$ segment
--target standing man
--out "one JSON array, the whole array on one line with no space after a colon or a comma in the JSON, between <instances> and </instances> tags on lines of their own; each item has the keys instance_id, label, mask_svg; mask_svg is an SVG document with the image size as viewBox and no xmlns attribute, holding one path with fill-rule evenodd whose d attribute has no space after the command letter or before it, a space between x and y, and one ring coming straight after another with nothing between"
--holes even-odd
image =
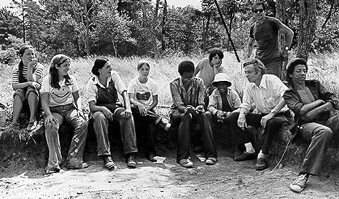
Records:
<instances>
[{"instance_id":1,"label":"standing man","mask_svg":"<svg viewBox=\"0 0 339 199\"><path fill-rule=\"evenodd\" d=\"M254 14L255 23L251 26L250 30L248 46L246 57L250 58L253 49L254 41L256 41L257 45L256 57L265 65L268 74L273 74L277 76L281 79L284 78L282 66L283 62L282 53L280 49L278 38L278 33L279 31L285 34L285 42L284 50L287 51L290 49L294 33L290 28L285 25L279 20L273 17L269 17L265 15L265 4L262 2L258 2L253 5L252 10Z\"/></svg>"},{"instance_id":2,"label":"standing man","mask_svg":"<svg viewBox=\"0 0 339 199\"><path fill-rule=\"evenodd\" d=\"M193 162L190 160L191 146L191 142L190 138L191 132L191 127L193 123L198 123L201 129L206 161L205 161L207 165L214 165L217 161L217 154L214 142L213 133L204 109L204 99L205 87L202 79L193 77L194 69L194 64L190 61L184 61L179 64L178 69L180 76L170 83L170 88L173 101L172 109L170 116L173 123L179 124L177 151L177 162L182 166L188 168L193 166Z\"/></svg>"},{"instance_id":3,"label":"standing man","mask_svg":"<svg viewBox=\"0 0 339 199\"><path fill-rule=\"evenodd\" d=\"M266 69L262 62L258 59L255 59L248 62L244 63L244 68L245 74L249 82L246 87L244 92L243 101L240 107L240 112L233 112L230 117L230 122L231 130L236 139L239 146L244 145L246 149L242 154L233 156L235 161L243 161L254 157L255 151L252 145L250 136L248 132L246 132L247 125L255 127L264 127L263 141L260 152L258 153L256 167L258 171L263 170L267 168L267 159L270 147L273 139L276 134L281 128L283 124L288 122L288 118L292 117L289 109L285 106L286 104L282 96L288 88L279 78L274 75L269 74L265 74ZM256 108L256 113L249 111L253 109L253 104Z\"/></svg>"}]
</instances>

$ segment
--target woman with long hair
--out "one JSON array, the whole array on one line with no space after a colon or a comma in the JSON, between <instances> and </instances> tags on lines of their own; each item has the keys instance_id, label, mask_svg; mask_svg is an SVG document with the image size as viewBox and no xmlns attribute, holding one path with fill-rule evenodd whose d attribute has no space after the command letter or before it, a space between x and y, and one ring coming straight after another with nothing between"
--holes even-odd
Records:
<instances>
[{"instance_id":1,"label":"woman with long hair","mask_svg":"<svg viewBox=\"0 0 339 199\"><path fill-rule=\"evenodd\" d=\"M30 46L27 45L20 48L18 54L20 58L20 61L17 68L13 71L12 76L12 87L15 91L13 97L14 98L13 105L13 117L11 125L10 123L10 128L15 129L19 129L20 127L18 121L20 114L27 102L29 110L29 122L27 128L28 132L34 130L37 126L37 118L36 118L39 100L39 90L41 86L41 82L43 77L44 66L39 63L35 55L34 49Z\"/></svg>"},{"instance_id":2,"label":"woman with long hair","mask_svg":"<svg viewBox=\"0 0 339 199\"><path fill-rule=\"evenodd\" d=\"M112 70L111 63L105 58L99 58L95 60L94 65L91 70L94 76L88 81L86 88L90 111L91 111L94 122L94 132L95 130L98 146L98 156L102 157L104 161L104 167L109 170L115 170L116 166L113 161L111 155L109 137L109 126L113 120L118 120L120 125L120 132L125 153L127 166L131 168L135 168L137 164L134 158L135 155L138 151L136 143L136 136L133 116L131 110L130 102L127 94L127 90L118 73ZM119 94L123 99L124 107L119 100Z\"/></svg>"},{"instance_id":3,"label":"woman with long hair","mask_svg":"<svg viewBox=\"0 0 339 199\"><path fill-rule=\"evenodd\" d=\"M42 107L45 113L45 134L48 146L49 152L48 164L45 170L46 174L59 172L62 161L61 149L58 132L59 128L64 121L71 125L74 129L74 133L69 150L65 168L72 169L80 169L89 166L83 162L83 155L87 134L87 122L84 117L82 112L81 101L79 94L79 88L75 77L69 74L70 65L71 59L65 55L61 54L53 56L49 71L49 75L45 76L42 83L41 91L41 101Z\"/></svg>"}]
</instances>

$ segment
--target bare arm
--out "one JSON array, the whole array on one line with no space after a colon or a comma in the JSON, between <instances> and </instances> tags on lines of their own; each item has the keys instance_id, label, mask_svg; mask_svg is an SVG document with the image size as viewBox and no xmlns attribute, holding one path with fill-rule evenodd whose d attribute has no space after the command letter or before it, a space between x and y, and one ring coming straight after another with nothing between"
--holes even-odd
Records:
<instances>
[{"instance_id":1,"label":"bare arm","mask_svg":"<svg viewBox=\"0 0 339 199\"><path fill-rule=\"evenodd\" d=\"M52 115L52 114L49 107L49 93L41 93L41 104L46 116L48 117L48 116Z\"/></svg>"},{"instance_id":2,"label":"bare arm","mask_svg":"<svg viewBox=\"0 0 339 199\"><path fill-rule=\"evenodd\" d=\"M81 99L79 95L79 91L76 91L72 93L73 95L73 99L74 97L75 104L78 110L78 111L82 111L82 108Z\"/></svg>"},{"instance_id":3,"label":"bare arm","mask_svg":"<svg viewBox=\"0 0 339 199\"><path fill-rule=\"evenodd\" d=\"M286 35L285 41L286 47L288 47L290 49L292 42L294 34L294 33L289 27L282 23L282 27L278 30L280 31Z\"/></svg>"},{"instance_id":4,"label":"bare arm","mask_svg":"<svg viewBox=\"0 0 339 199\"><path fill-rule=\"evenodd\" d=\"M250 57L252 53L254 42L254 38L250 37L249 37L247 49L246 53L245 57L246 55L246 58L250 58Z\"/></svg>"},{"instance_id":5,"label":"bare arm","mask_svg":"<svg viewBox=\"0 0 339 199\"><path fill-rule=\"evenodd\" d=\"M194 77L199 73L200 69L197 65L194 71L193 77L194 75Z\"/></svg>"}]
</instances>

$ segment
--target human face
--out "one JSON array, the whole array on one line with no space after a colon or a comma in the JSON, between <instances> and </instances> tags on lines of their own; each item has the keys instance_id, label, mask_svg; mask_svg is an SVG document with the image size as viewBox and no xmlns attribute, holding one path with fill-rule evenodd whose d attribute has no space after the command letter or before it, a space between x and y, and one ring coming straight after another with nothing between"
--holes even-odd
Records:
<instances>
[{"instance_id":1,"label":"human face","mask_svg":"<svg viewBox=\"0 0 339 199\"><path fill-rule=\"evenodd\" d=\"M55 67L57 68L59 73L59 77L63 76L68 75L68 74L70 67L70 60L68 59L66 60L57 66Z\"/></svg>"},{"instance_id":2,"label":"human face","mask_svg":"<svg viewBox=\"0 0 339 199\"><path fill-rule=\"evenodd\" d=\"M218 54L217 54L212 58L211 62L212 66L219 65L221 64L222 60L222 58L221 60Z\"/></svg>"},{"instance_id":3,"label":"human face","mask_svg":"<svg viewBox=\"0 0 339 199\"><path fill-rule=\"evenodd\" d=\"M227 91L227 89L229 85L227 82L218 82L216 86L221 94L225 94Z\"/></svg>"},{"instance_id":4,"label":"human face","mask_svg":"<svg viewBox=\"0 0 339 199\"><path fill-rule=\"evenodd\" d=\"M181 76L182 80L184 84L188 84L192 82L192 78L193 78L194 71L190 72L183 72L183 74Z\"/></svg>"},{"instance_id":5,"label":"human face","mask_svg":"<svg viewBox=\"0 0 339 199\"><path fill-rule=\"evenodd\" d=\"M35 59L35 54L33 49L27 48L29 49L26 49L21 57L21 59L24 65L29 65L27 64L33 60L34 57Z\"/></svg>"},{"instance_id":6,"label":"human face","mask_svg":"<svg viewBox=\"0 0 339 199\"><path fill-rule=\"evenodd\" d=\"M150 70L150 68L147 64L143 64L141 68L139 68L138 73L139 71L139 76L142 77L146 78L149 74Z\"/></svg>"},{"instance_id":7,"label":"human face","mask_svg":"<svg viewBox=\"0 0 339 199\"><path fill-rule=\"evenodd\" d=\"M259 5L255 7L252 12L254 13L254 18L258 20L263 20L265 17L265 11L262 5Z\"/></svg>"},{"instance_id":8,"label":"human face","mask_svg":"<svg viewBox=\"0 0 339 199\"><path fill-rule=\"evenodd\" d=\"M107 61L104 66L100 69L98 70L99 72L99 76L106 77L110 77L111 75L112 67L109 61Z\"/></svg>"},{"instance_id":9,"label":"human face","mask_svg":"<svg viewBox=\"0 0 339 199\"><path fill-rule=\"evenodd\" d=\"M307 70L306 66L302 64L297 64L299 65L296 65L294 69L292 74L290 76L292 80L293 83L299 83L299 84L304 82L306 79Z\"/></svg>"},{"instance_id":10,"label":"human face","mask_svg":"<svg viewBox=\"0 0 339 199\"><path fill-rule=\"evenodd\" d=\"M249 82L250 82L254 83L259 81L260 79L261 74L255 70L255 66L252 64L248 65L245 68L245 75Z\"/></svg>"}]
</instances>

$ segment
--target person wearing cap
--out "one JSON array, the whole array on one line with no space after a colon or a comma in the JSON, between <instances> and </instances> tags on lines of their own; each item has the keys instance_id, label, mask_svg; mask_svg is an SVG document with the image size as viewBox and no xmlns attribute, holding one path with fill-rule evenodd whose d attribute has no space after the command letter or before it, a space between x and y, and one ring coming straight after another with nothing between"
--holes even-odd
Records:
<instances>
[{"instance_id":1,"label":"person wearing cap","mask_svg":"<svg viewBox=\"0 0 339 199\"><path fill-rule=\"evenodd\" d=\"M208 110L213 116L217 121L223 122L228 124L228 119L232 112L239 108L241 101L239 96L237 92L231 88L230 87L232 84L230 80L230 79L226 73L220 73L215 76L213 83L212 81L213 86L217 88L212 93L209 98Z\"/></svg>"},{"instance_id":2,"label":"person wearing cap","mask_svg":"<svg viewBox=\"0 0 339 199\"><path fill-rule=\"evenodd\" d=\"M240 112L233 112L230 117L230 126L233 134L238 142L237 145L241 145L245 149L241 154L237 151L235 152L234 161L240 161L255 158L255 150L251 142L251 138L246 130L249 125L257 128L262 127L265 129L262 137L263 141L260 152L258 153L256 167L258 171L266 169L268 167L267 160L272 141L275 136L279 131L284 123L289 123L292 116L284 101L283 94L288 88L277 76L269 74L265 74L266 70L264 64L257 58L243 64L246 77L249 82L244 90L243 101L240 107ZM254 113L249 111L253 109L253 104L256 108Z\"/></svg>"},{"instance_id":3,"label":"person wearing cap","mask_svg":"<svg viewBox=\"0 0 339 199\"><path fill-rule=\"evenodd\" d=\"M104 161L104 167L109 170L113 170L117 168L111 156L108 127L113 120L118 120L120 125L120 133L126 157L126 162L128 167L132 168L136 168L135 154L138 152L135 128L129 99L125 85L117 72L112 70L112 66L108 59L104 58L97 58L95 61L91 71L94 75L88 82L86 86L86 90L90 109L94 122L93 124L97 139L98 151L98 156L102 157ZM119 95L122 96L124 103L124 107L119 100Z\"/></svg>"},{"instance_id":4,"label":"person wearing cap","mask_svg":"<svg viewBox=\"0 0 339 199\"><path fill-rule=\"evenodd\" d=\"M144 135L144 141L143 141L147 158L152 162L156 162L155 156L156 152L154 140L154 133L157 125L168 131L171 125L167 119L155 113L154 109L158 103L158 87L156 82L149 76L150 68L150 64L145 60L140 60L137 65L137 69L139 73L139 76L134 78L129 82L127 92L129 96L132 108L132 112L134 117L137 132L138 134L140 130Z\"/></svg>"},{"instance_id":5,"label":"person wearing cap","mask_svg":"<svg viewBox=\"0 0 339 199\"><path fill-rule=\"evenodd\" d=\"M257 44L256 57L261 60L264 64L267 70L267 74L273 74L280 78L284 81L284 77L282 65L284 60L282 55L287 53L291 46L294 34L291 29L276 18L267 16L265 14L265 3L261 2L256 2L252 7L252 11L254 14L254 18L255 22L250 28L249 38L247 50L246 55L245 53L246 58L250 58L253 48L255 42ZM285 36L285 46L283 47L284 51L282 53L279 47L279 37L278 33L280 32Z\"/></svg>"},{"instance_id":6,"label":"person wearing cap","mask_svg":"<svg viewBox=\"0 0 339 199\"><path fill-rule=\"evenodd\" d=\"M178 67L178 71L181 76L170 83L170 87L173 103L170 115L171 121L175 124L179 124L177 151L177 162L182 166L188 168L193 166L193 162L190 160L191 148L191 142L190 138L191 132L191 126L196 123L199 123L203 142L205 155L206 159L205 163L208 165L214 165L217 161L217 153L214 142L213 133L204 109L204 99L205 87L202 79L193 76L194 72L194 64L190 61L182 61Z\"/></svg>"},{"instance_id":7,"label":"person wearing cap","mask_svg":"<svg viewBox=\"0 0 339 199\"><path fill-rule=\"evenodd\" d=\"M287 82L289 83L290 89L285 92L283 96L288 106L295 114L295 120L296 122L293 133L300 137L307 142L310 143L306 151L299 175L290 185L290 189L296 192L304 191L309 175L319 175L326 150L330 144L333 136L339 136L339 115L337 114L331 117L330 113L332 109L338 109L338 100L334 94L326 90L324 86L317 80L306 80L306 76L308 71L308 67L306 61L300 58L294 58L287 65Z\"/></svg>"}]
</instances>

